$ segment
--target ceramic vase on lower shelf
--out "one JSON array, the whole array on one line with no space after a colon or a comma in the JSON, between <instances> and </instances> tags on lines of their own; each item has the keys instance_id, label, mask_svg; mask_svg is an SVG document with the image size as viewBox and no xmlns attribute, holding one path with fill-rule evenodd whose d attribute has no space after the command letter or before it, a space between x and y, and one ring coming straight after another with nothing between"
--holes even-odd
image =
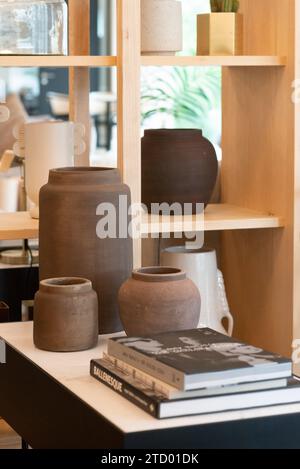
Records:
<instances>
[{"instance_id":1,"label":"ceramic vase on lower shelf","mask_svg":"<svg viewBox=\"0 0 300 469\"><path fill-rule=\"evenodd\" d=\"M92 284L89 280L78 278L58 278L45 280L40 283L40 291L35 295L34 310L34 342L37 348L44 350L55 352L72 352L86 350L95 347L98 341L98 301L96 292L92 288Z\"/></svg>"},{"instance_id":2,"label":"ceramic vase on lower shelf","mask_svg":"<svg viewBox=\"0 0 300 469\"><path fill-rule=\"evenodd\" d=\"M208 327L221 333L225 334L232 335L234 322L228 306L223 277L217 266L217 259L215 250L211 249L190 250L183 246L167 248L161 252L161 266L170 266L184 270L189 278L197 285L201 296L201 310L199 327ZM228 330L224 329L223 320L226 318L228 322Z\"/></svg>"},{"instance_id":3,"label":"ceramic vase on lower shelf","mask_svg":"<svg viewBox=\"0 0 300 469\"><path fill-rule=\"evenodd\" d=\"M186 209L188 203L192 213L200 213L209 202L213 193L218 173L218 162L214 147L202 134L202 130L192 129L157 129L155 130L146 130L142 142L142 201L147 207L149 212L155 213L154 205L166 203L170 205L176 204L180 210Z\"/></svg>"},{"instance_id":4,"label":"ceramic vase on lower shelf","mask_svg":"<svg viewBox=\"0 0 300 469\"><path fill-rule=\"evenodd\" d=\"M200 313L200 295L196 286L192 281L187 278L186 274L179 269L164 267L146 267L133 272L132 277L123 284L119 292L119 302L121 319L126 333L130 336L145 336L158 333L183 330L194 329L198 325Z\"/></svg>"},{"instance_id":5,"label":"ceramic vase on lower shelf","mask_svg":"<svg viewBox=\"0 0 300 469\"><path fill-rule=\"evenodd\" d=\"M99 168L83 168L77 167L60 169L50 171L48 184L40 190L40 280L56 277L83 277L91 280L99 300L99 332L103 334L118 332L123 330L119 315L117 300L118 291L123 283L131 274L133 266L133 242L126 232L121 235L119 231L119 221L123 214L127 225L126 218L131 201L129 187L122 183L119 171L115 169ZM107 217L107 209L112 216Z\"/></svg>"},{"instance_id":6,"label":"ceramic vase on lower shelf","mask_svg":"<svg viewBox=\"0 0 300 469\"><path fill-rule=\"evenodd\" d=\"M180 1L174 0L141 0L141 49L142 55L172 55L182 50L183 43L182 22L182 6Z\"/></svg>"}]
</instances>

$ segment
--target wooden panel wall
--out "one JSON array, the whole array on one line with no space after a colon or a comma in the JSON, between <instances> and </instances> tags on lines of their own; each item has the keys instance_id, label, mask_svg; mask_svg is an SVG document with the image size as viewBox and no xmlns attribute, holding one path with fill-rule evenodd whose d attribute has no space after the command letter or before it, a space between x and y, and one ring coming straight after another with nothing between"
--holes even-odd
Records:
<instances>
[{"instance_id":1,"label":"wooden panel wall","mask_svg":"<svg viewBox=\"0 0 300 469\"><path fill-rule=\"evenodd\" d=\"M276 352L290 355L293 335L293 292L294 254L293 250L294 232L294 167L295 159L294 136L294 120L295 110L291 98L291 86L295 73L295 0L241 0L241 11L244 15L244 53L258 55L276 54L288 56L288 65L283 68L239 68L223 69L223 138L222 201L246 207L275 213L285 218L285 229L222 233L222 268L225 276L230 305L236 321L235 336Z\"/></svg>"}]
</instances>

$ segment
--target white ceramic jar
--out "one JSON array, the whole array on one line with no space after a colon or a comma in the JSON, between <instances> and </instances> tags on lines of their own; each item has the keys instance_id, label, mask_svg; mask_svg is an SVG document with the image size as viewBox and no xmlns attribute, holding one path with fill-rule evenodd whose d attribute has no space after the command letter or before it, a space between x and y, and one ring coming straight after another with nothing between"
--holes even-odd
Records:
<instances>
[{"instance_id":1,"label":"white ceramic jar","mask_svg":"<svg viewBox=\"0 0 300 469\"><path fill-rule=\"evenodd\" d=\"M181 2L174 0L141 0L141 43L142 55L173 55L177 52L182 50L182 7Z\"/></svg>"},{"instance_id":2,"label":"white ceramic jar","mask_svg":"<svg viewBox=\"0 0 300 469\"><path fill-rule=\"evenodd\" d=\"M30 210L31 217L39 219L39 193L42 186L47 183L49 175L49 171L54 168L65 167L72 167L74 163L75 132L74 123L70 122L50 121L36 122L25 124L24 129L25 159L25 174L26 190L28 197L33 204Z\"/></svg>"},{"instance_id":3,"label":"white ceramic jar","mask_svg":"<svg viewBox=\"0 0 300 469\"><path fill-rule=\"evenodd\" d=\"M208 327L221 333L231 335L233 331L234 321L229 309L225 290L224 281L222 273L218 270L217 263L216 251L212 249L189 250L183 246L179 247L170 247L161 252L161 265L179 268L186 272L188 277L197 285L201 296L201 307L199 327ZM226 331L222 322L225 317L228 322L228 330Z\"/></svg>"},{"instance_id":4,"label":"white ceramic jar","mask_svg":"<svg viewBox=\"0 0 300 469\"><path fill-rule=\"evenodd\" d=\"M5 55L64 55L68 53L67 47L68 25L68 9L65 0L0 0L0 54Z\"/></svg>"}]
</instances>

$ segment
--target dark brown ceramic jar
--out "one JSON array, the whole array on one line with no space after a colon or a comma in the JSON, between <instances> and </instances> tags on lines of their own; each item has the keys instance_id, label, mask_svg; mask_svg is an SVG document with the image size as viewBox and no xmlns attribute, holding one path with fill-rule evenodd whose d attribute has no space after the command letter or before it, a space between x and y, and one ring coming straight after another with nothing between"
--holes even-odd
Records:
<instances>
[{"instance_id":1,"label":"dark brown ceramic jar","mask_svg":"<svg viewBox=\"0 0 300 469\"><path fill-rule=\"evenodd\" d=\"M119 294L119 302L121 319L128 336L147 336L153 334L172 331L185 330L196 328L199 322L201 301L199 292L195 284L187 278L186 273L178 269L165 267L149 267L134 271L131 278L124 283L121 288Z\"/></svg>"},{"instance_id":2,"label":"dark brown ceramic jar","mask_svg":"<svg viewBox=\"0 0 300 469\"><path fill-rule=\"evenodd\" d=\"M40 191L40 279L60 277L83 277L89 279L98 295L99 303L99 325L101 333L111 333L121 331L122 325L119 316L117 297L120 286L131 275L133 262L132 239L125 237L119 237L119 223L117 222L116 233L103 239L99 237L98 226L104 215L99 213L99 207L101 203L110 204L115 210L116 219L119 220L121 209L123 216L131 203L129 187L122 183L119 171L115 169L89 168L66 168L50 171L49 182ZM119 207L120 196L123 196L123 209Z\"/></svg>"},{"instance_id":3,"label":"dark brown ceramic jar","mask_svg":"<svg viewBox=\"0 0 300 469\"><path fill-rule=\"evenodd\" d=\"M86 350L95 347L98 341L98 301L96 292L92 289L92 285L89 280L77 278L58 278L45 280L40 283L40 290L35 294L34 315L34 342L37 348L44 350L55 352L72 352Z\"/></svg>"},{"instance_id":4,"label":"dark brown ceramic jar","mask_svg":"<svg viewBox=\"0 0 300 469\"><path fill-rule=\"evenodd\" d=\"M193 204L192 213L196 213L196 203L207 205L211 198L216 183L218 171L218 163L215 150L212 144L202 136L202 130L176 129L172 130L164 129L157 130L146 130L142 142L142 201L147 207L149 212L153 203L164 203L172 204L177 202L183 207L184 203Z\"/></svg>"}]
</instances>

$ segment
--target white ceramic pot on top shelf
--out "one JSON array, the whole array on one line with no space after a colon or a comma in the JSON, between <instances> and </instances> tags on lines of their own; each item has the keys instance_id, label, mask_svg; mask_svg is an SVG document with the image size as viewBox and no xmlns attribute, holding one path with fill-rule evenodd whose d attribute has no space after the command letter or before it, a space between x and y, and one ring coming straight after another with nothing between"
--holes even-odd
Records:
<instances>
[{"instance_id":1,"label":"white ceramic pot on top shelf","mask_svg":"<svg viewBox=\"0 0 300 469\"><path fill-rule=\"evenodd\" d=\"M141 43L142 55L173 55L177 52L182 50L182 7L181 2L174 0L141 0Z\"/></svg>"}]
</instances>

